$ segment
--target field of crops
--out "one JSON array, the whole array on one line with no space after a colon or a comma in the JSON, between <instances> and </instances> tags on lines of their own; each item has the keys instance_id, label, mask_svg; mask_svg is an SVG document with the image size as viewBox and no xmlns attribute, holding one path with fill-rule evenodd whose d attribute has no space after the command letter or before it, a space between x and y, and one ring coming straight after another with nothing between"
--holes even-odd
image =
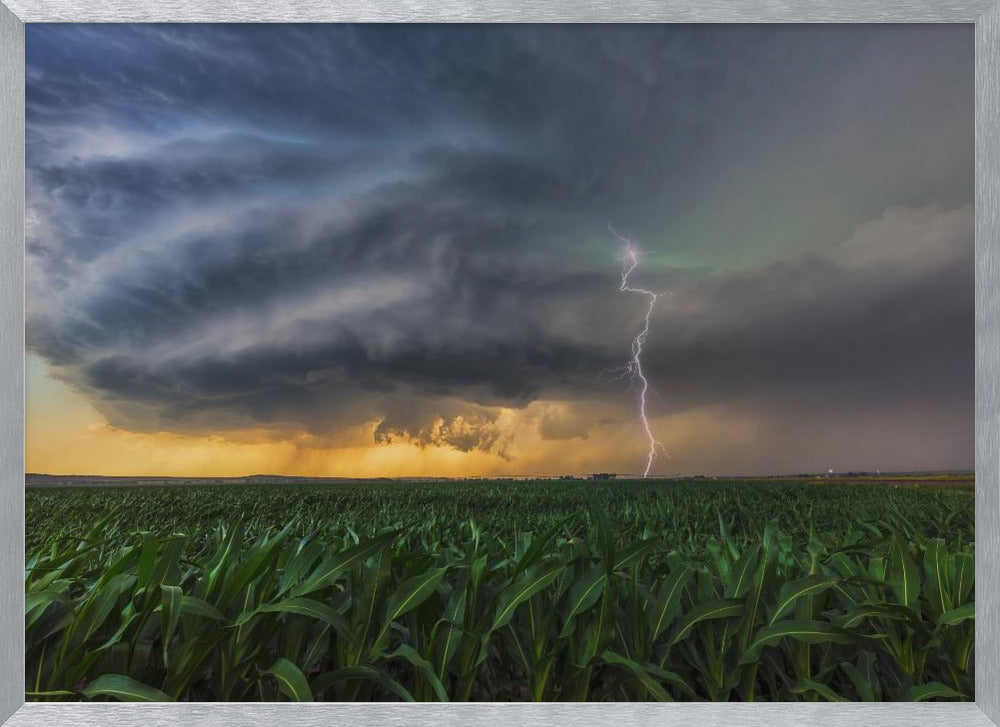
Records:
<instances>
[{"instance_id":1,"label":"field of crops","mask_svg":"<svg viewBox=\"0 0 1000 727\"><path fill-rule=\"evenodd\" d=\"M477 482L171 487L31 488L26 494L26 695L29 700L128 699L151 700L904 700L973 698L973 497L970 487L691 480L658 482Z\"/></svg>"}]
</instances>

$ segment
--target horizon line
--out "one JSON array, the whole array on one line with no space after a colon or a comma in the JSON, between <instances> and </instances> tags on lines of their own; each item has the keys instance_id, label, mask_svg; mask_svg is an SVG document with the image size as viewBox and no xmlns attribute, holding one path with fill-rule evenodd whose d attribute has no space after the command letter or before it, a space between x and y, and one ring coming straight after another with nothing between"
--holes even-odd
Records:
<instances>
[{"instance_id":1,"label":"horizon line","mask_svg":"<svg viewBox=\"0 0 1000 727\"><path fill-rule=\"evenodd\" d=\"M217 480L232 480L258 478L309 480L492 480L515 479L586 479L599 475L611 476L624 479L677 479L707 477L735 477L750 478L846 476L931 475L951 474L956 475L976 475L975 469L944 468L925 470L868 470L858 469L799 472L746 473L738 472L719 473L705 472L687 474L675 473L643 476L639 473L607 472L566 473L557 475L547 474L418 475L305 475L258 472L238 475L181 475L131 474L123 475L88 473L25 472L24 477L130 479Z\"/></svg>"}]
</instances>

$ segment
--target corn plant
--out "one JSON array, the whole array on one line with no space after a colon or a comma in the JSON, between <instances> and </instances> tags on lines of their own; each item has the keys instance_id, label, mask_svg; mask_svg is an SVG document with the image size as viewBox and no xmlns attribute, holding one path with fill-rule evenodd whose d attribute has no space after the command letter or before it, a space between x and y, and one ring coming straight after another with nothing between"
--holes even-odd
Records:
<instances>
[{"instance_id":1,"label":"corn plant","mask_svg":"<svg viewBox=\"0 0 1000 727\"><path fill-rule=\"evenodd\" d=\"M370 521L336 510L337 529L322 521L325 513L294 512L279 526L257 512L211 517L189 513L185 528L128 530L129 516L111 509L84 530L53 526L33 543L25 568L27 700L205 700L209 701L332 700L631 700L859 700L973 699L973 549L965 502L952 493L891 493L878 517L856 518L862 506L835 516L815 504L796 523L756 513L752 520L718 494L692 518L699 533L686 533L680 504L674 515L657 503L658 523L636 507L657 493L640 485L632 499L601 489L597 505L536 520L529 485L516 483L528 501L508 506L506 522L483 510L490 527L471 517L448 517L445 504L413 523L369 500ZM175 495L121 489L127 503ZM759 495L723 488L737 502L754 502ZM417 485L397 497L427 497ZM223 502L244 494L214 490ZM86 492L74 496L105 498L108 492ZM873 493L856 489L861 504ZM512 492L499 486L491 498Z\"/></svg>"}]
</instances>

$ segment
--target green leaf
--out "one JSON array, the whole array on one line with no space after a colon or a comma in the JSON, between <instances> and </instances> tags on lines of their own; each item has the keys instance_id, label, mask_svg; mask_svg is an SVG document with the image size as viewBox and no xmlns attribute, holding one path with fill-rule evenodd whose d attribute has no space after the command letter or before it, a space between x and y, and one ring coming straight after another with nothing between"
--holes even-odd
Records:
<instances>
[{"instance_id":1,"label":"green leaf","mask_svg":"<svg viewBox=\"0 0 1000 727\"><path fill-rule=\"evenodd\" d=\"M606 650L601 656L601 660L605 663L623 670L643 685L653 696L656 701L665 702L674 701L664 687L650 675L642 665L616 653Z\"/></svg>"},{"instance_id":2,"label":"green leaf","mask_svg":"<svg viewBox=\"0 0 1000 727\"><path fill-rule=\"evenodd\" d=\"M331 555L322 562L305 581L291 590L292 596L304 596L322 588L332 582L343 572L377 554L396 540L402 530L393 530L363 542L355 546Z\"/></svg>"},{"instance_id":3,"label":"green leaf","mask_svg":"<svg viewBox=\"0 0 1000 727\"><path fill-rule=\"evenodd\" d=\"M143 542L139 559L136 570L137 578L137 586L140 588L145 588L149 586L149 578L152 573L155 562L158 549L158 541L154 534L146 531L143 535Z\"/></svg>"},{"instance_id":4,"label":"green leaf","mask_svg":"<svg viewBox=\"0 0 1000 727\"><path fill-rule=\"evenodd\" d=\"M169 696L160 690L137 681L128 676L117 674L105 674L91 681L80 693L89 699L99 696L110 696L120 701L147 702L172 701Z\"/></svg>"},{"instance_id":5,"label":"green leaf","mask_svg":"<svg viewBox=\"0 0 1000 727\"><path fill-rule=\"evenodd\" d=\"M306 616L310 618L328 623L343 637L353 640L354 635L350 628L346 619L332 607L324 603L311 599L303 597L299 598L290 598L275 604L264 604L249 612L242 614L233 625L238 626L243 625L260 613L286 613Z\"/></svg>"},{"instance_id":6,"label":"green leaf","mask_svg":"<svg viewBox=\"0 0 1000 727\"><path fill-rule=\"evenodd\" d=\"M423 603L435 590L442 577L449 567L431 568L419 575L412 577L401 583L392 595L388 598L386 609L386 621L393 621Z\"/></svg>"},{"instance_id":7,"label":"green leaf","mask_svg":"<svg viewBox=\"0 0 1000 727\"><path fill-rule=\"evenodd\" d=\"M572 630L572 622L574 617L592 606L601 595L607 578L607 572L603 565L599 564L591 568L581 579L577 580L571 588L569 593L567 607L565 611L564 624L559 637L564 639Z\"/></svg>"},{"instance_id":8,"label":"green leaf","mask_svg":"<svg viewBox=\"0 0 1000 727\"><path fill-rule=\"evenodd\" d=\"M580 515L577 511L558 521L554 524L541 535L532 539L531 543L517 563L515 573L520 573L528 569L543 557L549 547L550 542L561 529L572 520Z\"/></svg>"},{"instance_id":9,"label":"green leaf","mask_svg":"<svg viewBox=\"0 0 1000 727\"><path fill-rule=\"evenodd\" d=\"M419 575L412 577L401 583L393 594L388 598L385 615L384 624L373 646L373 654L377 654L384 646L391 624L400 617L418 606L433 594L437 586L448 567L431 568Z\"/></svg>"},{"instance_id":10,"label":"green leaf","mask_svg":"<svg viewBox=\"0 0 1000 727\"><path fill-rule=\"evenodd\" d=\"M732 598L741 598L752 586L753 580L752 575L756 569L759 556L760 546L756 545L746 550L733 567L727 580L725 596ZM720 525L722 523L720 514Z\"/></svg>"},{"instance_id":11,"label":"green leaf","mask_svg":"<svg viewBox=\"0 0 1000 727\"><path fill-rule=\"evenodd\" d=\"M92 592L83 606L79 608L77 619L74 625L78 632L82 631L82 638L85 642L102 626L114 608L120 596L132 586L136 577L125 574L120 574L111 578L102 586L96 589L96 593Z\"/></svg>"},{"instance_id":12,"label":"green leaf","mask_svg":"<svg viewBox=\"0 0 1000 727\"><path fill-rule=\"evenodd\" d=\"M410 645L402 644L394 651L385 655L386 659L402 658L409 662L427 681L434 691L438 701L445 702L450 701L443 685L437 676L431 663L419 655Z\"/></svg>"},{"instance_id":13,"label":"green leaf","mask_svg":"<svg viewBox=\"0 0 1000 727\"><path fill-rule=\"evenodd\" d=\"M686 565L682 565L671 572L661 586L648 613L651 625L650 639L655 640L667 627L676 615L684 588L694 572Z\"/></svg>"},{"instance_id":14,"label":"green leaf","mask_svg":"<svg viewBox=\"0 0 1000 727\"><path fill-rule=\"evenodd\" d=\"M180 613L186 615L192 615L211 619L219 621L224 621L228 619L216 608L202 599L192 596L186 595L182 595L180 603Z\"/></svg>"},{"instance_id":15,"label":"green leaf","mask_svg":"<svg viewBox=\"0 0 1000 727\"><path fill-rule=\"evenodd\" d=\"M638 561L656 546L662 543L663 539L660 537L653 537L634 543L616 554L613 569L618 570L622 569Z\"/></svg>"},{"instance_id":16,"label":"green leaf","mask_svg":"<svg viewBox=\"0 0 1000 727\"><path fill-rule=\"evenodd\" d=\"M304 544L284 568L279 584L278 595L283 595L286 591L299 582L308 570L322 554L323 548L321 543L313 541Z\"/></svg>"},{"instance_id":17,"label":"green leaf","mask_svg":"<svg viewBox=\"0 0 1000 727\"><path fill-rule=\"evenodd\" d=\"M374 682L407 702L413 702L414 698L410 692L397 681L368 666L347 667L320 675L314 679L311 685L314 693L318 694L323 692L330 687L342 682L357 679Z\"/></svg>"},{"instance_id":18,"label":"green leaf","mask_svg":"<svg viewBox=\"0 0 1000 727\"><path fill-rule=\"evenodd\" d=\"M808 620L786 620L759 629L738 663L743 664L757 660L759 652L763 647L777 644L782 638L790 638L807 643L822 643L826 642L846 644L853 641L854 637L841 628L821 622Z\"/></svg>"},{"instance_id":19,"label":"green leaf","mask_svg":"<svg viewBox=\"0 0 1000 727\"><path fill-rule=\"evenodd\" d=\"M676 673L662 668L654 664L648 663L642 664L648 673L655 678L677 687L692 700L699 701L700 699L698 695L690 684L682 677Z\"/></svg>"},{"instance_id":20,"label":"green leaf","mask_svg":"<svg viewBox=\"0 0 1000 727\"><path fill-rule=\"evenodd\" d=\"M796 694L804 694L809 692L813 692L820 695L823 699L829 702L846 702L850 700L834 692L829 686L807 679L801 679L788 690Z\"/></svg>"},{"instance_id":21,"label":"green leaf","mask_svg":"<svg viewBox=\"0 0 1000 727\"><path fill-rule=\"evenodd\" d=\"M846 662L839 664L851 681L861 701L871 702L880 701L880 692L877 675L874 668L875 656L872 652L865 650L859 656L857 665Z\"/></svg>"},{"instance_id":22,"label":"green leaf","mask_svg":"<svg viewBox=\"0 0 1000 727\"><path fill-rule=\"evenodd\" d=\"M833 576L810 575L793 581L784 583L780 589L777 604L771 616L769 623L773 625L792 608L797 600L804 597L814 595L824 591L839 581L839 577Z\"/></svg>"},{"instance_id":23,"label":"green leaf","mask_svg":"<svg viewBox=\"0 0 1000 727\"><path fill-rule=\"evenodd\" d=\"M752 580L752 584L746 595L744 616L739 631L738 640L741 650L745 650L748 646L762 608L763 593L770 583L776 568L776 559L775 546L771 542L777 537L773 526L768 526L765 530L764 538L765 548L764 557L760 559Z\"/></svg>"},{"instance_id":24,"label":"green leaf","mask_svg":"<svg viewBox=\"0 0 1000 727\"><path fill-rule=\"evenodd\" d=\"M26 691L25 694L26 701L30 701L32 698L41 697L68 696L77 696L76 692L65 690L52 690L50 691Z\"/></svg>"},{"instance_id":25,"label":"green leaf","mask_svg":"<svg viewBox=\"0 0 1000 727\"><path fill-rule=\"evenodd\" d=\"M743 599L717 599L697 605L680 619L670 640L671 645L675 644L689 636L693 627L698 623L708 620L737 617L743 613L745 605Z\"/></svg>"},{"instance_id":26,"label":"green leaf","mask_svg":"<svg viewBox=\"0 0 1000 727\"><path fill-rule=\"evenodd\" d=\"M30 628L51 604L58 602L70 612L75 612L73 604L64 596L60 592L48 590L25 593L25 606L26 628ZM31 612L37 609L36 614Z\"/></svg>"},{"instance_id":27,"label":"green leaf","mask_svg":"<svg viewBox=\"0 0 1000 727\"><path fill-rule=\"evenodd\" d=\"M454 585L442 618L437 622L432 630L432 639L436 639L438 646L435 650L435 657L438 667L438 678L443 678L446 669L459 645L460 639L460 628L464 620L469 585L471 578L471 568L461 568L458 579ZM437 631L440 626L442 633L437 636Z\"/></svg>"},{"instance_id":28,"label":"green leaf","mask_svg":"<svg viewBox=\"0 0 1000 727\"><path fill-rule=\"evenodd\" d=\"M890 550L889 569L889 581L898 603L907 606L915 604L918 596L920 581L916 566L911 557L907 546L902 540L898 534L894 534Z\"/></svg>"},{"instance_id":29,"label":"green leaf","mask_svg":"<svg viewBox=\"0 0 1000 727\"><path fill-rule=\"evenodd\" d=\"M313 694L303 673L294 663L284 658L279 658L268 670L264 670L260 673L274 676L282 693L286 695L291 701L300 702L313 702Z\"/></svg>"},{"instance_id":30,"label":"green leaf","mask_svg":"<svg viewBox=\"0 0 1000 727\"><path fill-rule=\"evenodd\" d=\"M145 584L146 592L151 600L156 598L156 590L154 586L165 583L176 584L179 580L180 557L186 541L185 536L171 536L161 546L161 551L152 566Z\"/></svg>"},{"instance_id":31,"label":"green leaf","mask_svg":"<svg viewBox=\"0 0 1000 727\"><path fill-rule=\"evenodd\" d=\"M592 505L590 509L591 515L596 526L597 534L597 541L601 556L607 567L612 567L615 559L615 544L613 536L613 529L602 506L596 505Z\"/></svg>"},{"instance_id":32,"label":"green leaf","mask_svg":"<svg viewBox=\"0 0 1000 727\"><path fill-rule=\"evenodd\" d=\"M281 531L272 537L259 539L246 552L249 553L232 574L221 581L221 591L217 604L223 608L229 605L237 595L247 590L251 584L272 568L277 549L290 532L296 522L290 520Z\"/></svg>"},{"instance_id":33,"label":"green leaf","mask_svg":"<svg viewBox=\"0 0 1000 727\"><path fill-rule=\"evenodd\" d=\"M950 610L942 614L937 620L937 626L954 626L967 620L975 619L975 604L971 602Z\"/></svg>"},{"instance_id":34,"label":"green leaf","mask_svg":"<svg viewBox=\"0 0 1000 727\"><path fill-rule=\"evenodd\" d=\"M912 620L919 617L909 609L878 604L860 604L849 611L837 620L838 625L843 628L853 628L863 621L872 618L882 618L892 620Z\"/></svg>"},{"instance_id":35,"label":"green leaf","mask_svg":"<svg viewBox=\"0 0 1000 727\"><path fill-rule=\"evenodd\" d=\"M493 630L500 628L509 622L517 606L539 591L551 584L562 572L564 568L563 564L558 562L551 563L540 563L522 574L498 594L493 626Z\"/></svg>"},{"instance_id":36,"label":"green leaf","mask_svg":"<svg viewBox=\"0 0 1000 727\"><path fill-rule=\"evenodd\" d=\"M954 586L952 590L953 603L963 604L971 595L974 584L974 557L968 553L957 553L954 555L955 567Z\"/></svg>"},{"instance_id":37,"label":"green leaf","mask_svg":"<svg viewBox=\"0 0 1000 727\"><path fill-rule=\"evenodd\" d=\"M926 684L910 687L903 691L898 700L915 702L937 698L961 698L965 695L940 682L931 682Z\"/></svg>"},{"instance_id":38,"label":"green leaf","mask_svg":"<svg viewBox=\"0 0 1000 727\"><path fill-rule=\"evenodd\" d=\"M231 567L234 561L233 554L237 552L236 545L237 541L241 541L243 529L243 523L240 519L230 527L228 535L220 545L219 549L208 564L208 573L206 577L206 592L210 595L214 594L220 578L225 569Z\"/></svg>"},{"instance_id":39,"label":"green leaf","mask_svg":"<svg viewBox=\"0 0 1000 727\"><path fill-rule=\"evenodd\" d=\"M940 538L935 538L928 541L925 549L924 560L924 594L928 610L932 618L936 619L953 608L948 581L949 560L944 540Z\"/></svg>"},{"instance_id":40,"label":"green leaf","mask_svg":"<svg viewBox=\"0 0 1000 727\"><path fill-rule=\"evenodd\" d=\"M168 652L167 646L170 642L179 620L181 613L181 600L183 596L182 590L179 586L161 585L161 635L165 660Z\"/></svg>"},{"instance_id":41,"label":"green leaf","mask_svg":"<svg viewBox=\"0 0 1000 727\"><path fill-rule=\"evenodd\" d=\"M94 652L97 652L109 649L122 640L126 633L139 616L134 612L123 619L119 628L105 643L95 649Z\"/></svg>"}]
</instances>

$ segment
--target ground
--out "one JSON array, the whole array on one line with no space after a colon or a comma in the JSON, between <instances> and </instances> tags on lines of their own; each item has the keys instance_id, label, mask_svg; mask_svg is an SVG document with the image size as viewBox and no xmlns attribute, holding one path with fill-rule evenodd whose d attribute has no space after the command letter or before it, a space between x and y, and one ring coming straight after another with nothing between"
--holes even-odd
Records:
<instances>
[{"instance_id":1,"label":"ground","mask_svg":"<svg viewBox=\"0 0 1000 727\"><path fill-rule=\"evenodd\" d=\"M134 698L222 700L313 699L699 699L972 699L974 497L972 475L898 476L886 477L610 481L298 481L264 477L240 482L135 484L32 479L26 494L28 699Z\"/></svg>"}]
</instances>

